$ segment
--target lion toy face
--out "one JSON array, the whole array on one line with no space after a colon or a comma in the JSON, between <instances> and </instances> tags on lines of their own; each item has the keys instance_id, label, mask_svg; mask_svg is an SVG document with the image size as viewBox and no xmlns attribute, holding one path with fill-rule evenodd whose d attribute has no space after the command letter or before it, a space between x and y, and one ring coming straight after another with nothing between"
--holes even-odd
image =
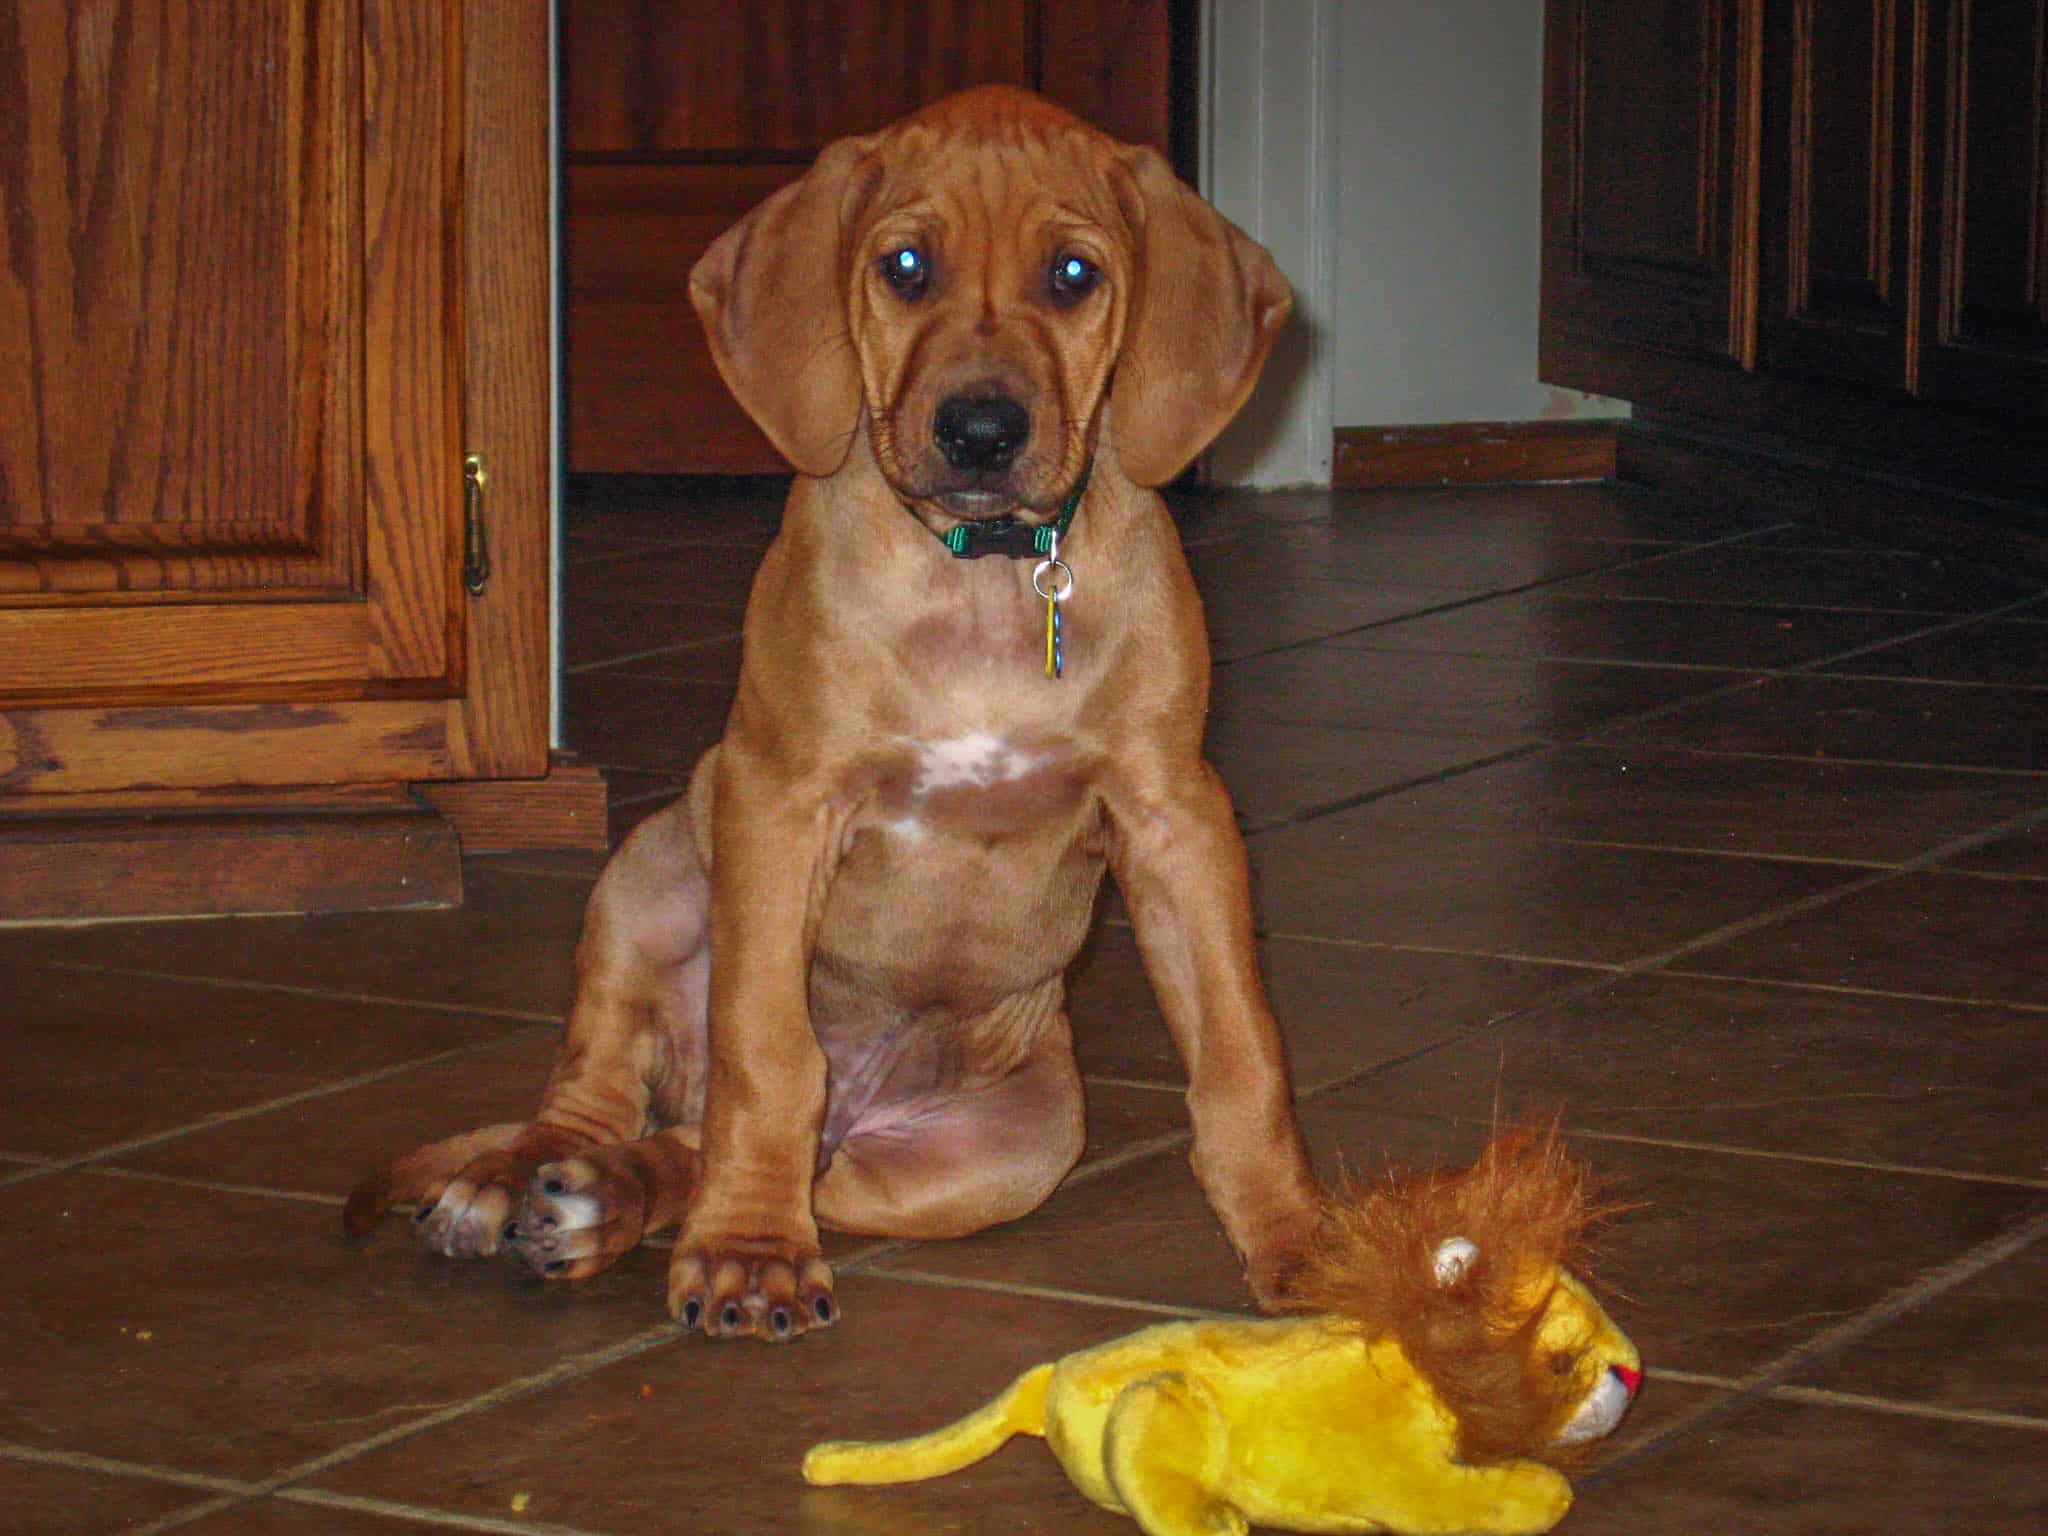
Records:
<instances>
[{"instance_id":1,"label":"lion toy face","mask_svg":"<svg viewBox=\"0 0 2048 1536\"><path fill-rule=\"evenodd\" d=\"M1299 1532L1496 1536L1549 1531L1570 1507L1571 1487L1554 1463L1617 1427L1643 1378L1637 1350L1565 1263L1588 1223L1584 1177L1553 1133L1505 1132L1468 1169L1347 1188L1327 1203L1324 1242L1296 1284L1301 1315L1262 1321L1193 1321L1152 1327L1028 1371L985 1408L932 1434L890 1444L826 1443L807 1455L803 1473L813 1483L887 1483L941 1475L982 1458L1016 1433L1042 1435L1078 1489L1101 1506L1131 1515L1149 1536L1245 1531L1252 1524Z\"/></svg>"}]
</instances>

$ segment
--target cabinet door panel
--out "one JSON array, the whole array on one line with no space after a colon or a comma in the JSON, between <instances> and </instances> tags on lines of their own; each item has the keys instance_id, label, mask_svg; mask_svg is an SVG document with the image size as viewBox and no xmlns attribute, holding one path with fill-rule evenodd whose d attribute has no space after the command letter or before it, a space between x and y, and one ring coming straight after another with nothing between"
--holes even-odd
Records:
<instances>
[{"instance_id":1,"label":"cabinet door panel","mask_svg":"<svg viewBox=\"0 0 2048 1536\"><path fill-rule=\"evenodd\" d=\"M1562 104L1545 126L1544 303L1546 332L1588 344L1640 345L1669 353L1740 362L1747 344L1745 264L1752 246L1744 226L1754 68L1755 0L1554 0L1548 10L1546 43L1547 99Z\"/></svg>"},{"instance_id":2,"label":"cabinet door panel","mask_svg":"<svg viewBox=\"0 0 2048 1536\"><path fill-rule=\"evenodd\" d=\"M454 347L461 330L454 234L459 29L452 6L403 0L205 0L190 6L0 2L0 370L0 705L55 697L93 704L217 682L230 643L245 687L279 697L431 693L459 672L463 614L457 577L461 480ZM133 643L78 647L95 616L118 617L106 628Z\"/></svg>"},{"instance_id":3,"label":"cabinet door panel","mask_svg":"<svg viewBox=\"0 0 2048 1536\"><path fill-rule=\"evenodd\" d=\"M1929 152L1929 332L1921 354L1921 391L1931 398L2035 417L2048 416L2048 0L1947 0L1937 8L1940 55L1934 77L1937 128Z\"/></svg>"},{"instance_id":4,"label":"cabinet door panel","mask_svg":"<svg viewBox=\"0 0 2048 1536\"><path fill-rule=\"evenodd\" d=\"M1839 379L1901 391L1911 386L1909 342L1917 307L1917 258L1911 237L1913 174L1925 116L1914 82L1921 77L1925 52L1925 0L1867 0L1863 5L1794 0L1774 9L1766 38L1767 72L1764 105L1763 302L1759 318L1759 365L1779 374Z\"/></svg>"}]
</instances>

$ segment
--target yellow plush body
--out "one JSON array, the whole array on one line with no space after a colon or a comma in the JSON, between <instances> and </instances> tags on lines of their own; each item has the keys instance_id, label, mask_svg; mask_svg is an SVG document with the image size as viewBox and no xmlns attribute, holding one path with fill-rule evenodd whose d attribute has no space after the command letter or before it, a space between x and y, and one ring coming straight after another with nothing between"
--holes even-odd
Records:
<instances>
[{"instance_id":1,"label":"yellow plush body","mask_svg":"<svg viewBox=\"0 0 2048 1536\"><path fill-rule=\"evenodd\" d=\"M1527 1250L1503 1254L1490 1270L1477 1243L1455 1233L1426 1242L1428 1300L1403 1320L1411 1342L1340 1312L1267 1320L1180 1322L1149 1328L1028 1371L977 1413L923 1437L888 1443L831 1442L812 1449L802 1469L812 1483L893 1483L943 1475L987 1456L1015 1433L1042 1435L1077 1488L1098 1505L1131 1515L1149 1536L1217 1536L1257 1525L1307 1533L1399 1532L1417 1536L1500 1536L1551 1530L1572 1502L1565 1476L1533 1457L1608 1432L1620 1418L1641 1376L1638 1354L1574 1275ZM1476 1390L1529 1398L1531 1412L1508 1415L1514 1429L1489 1426L1480 1457L1452 1402ZM1500 1172L1499 1144L1475 1171ZM1473 1308L1484 1349L1472 1348ZM1410 1356L1436 1363L1435 1379ZM1526 1164L1526 1144L1505 1149ZM1348 1278L1334 1293L1355 1300ZM1366 1242L1387 1237L1368 1223ZM1459 1336L1445 1357L1446 1328ZM1412 1208L1411 1189L1392 1191Z\"/></svg>"}]
</instances>

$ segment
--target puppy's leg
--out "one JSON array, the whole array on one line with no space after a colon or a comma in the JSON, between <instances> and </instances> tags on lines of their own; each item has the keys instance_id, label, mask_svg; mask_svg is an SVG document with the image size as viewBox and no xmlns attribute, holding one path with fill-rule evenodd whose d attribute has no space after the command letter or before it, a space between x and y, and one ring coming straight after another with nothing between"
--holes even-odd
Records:
<instances>
[{"instance_id":1,"label":"puppy's leg","mask_svg":"<svg viewBox=\"0 0 2048 1536\"><path fill-rule=\"evenodd\" d=\"M591 897L577 954L577 988L564 1045L533 1122L491 1127L421 1148L365 1181L351 1196L343 1219L351 1234L366 1231L391 1204L414 1202L419 1236L428 1247L451 1257L473 1257L496 1252L536 1171L577 1153L641 1136L651 1120L694 1120L701 1111L705 996L709 962L705 876L694 845L687 802L681 802L645 822L611 860ZM603 1264L633 1245L605 1244ZM603 1266L578 1264L579 1275Z\"/></svg>"},{"instance_id":2,"label":"puppy's leg","mask_svg":"<svg viewBox=\"0 0 2048 1536\"><path fill-rule=\"evenodd\" d=\"M1259 977L1253 942L1247 859L1225 788L1206 762L1184 768L1157 762L1136 764L1108 799L1112 819L1111 866L1128 906L1149 977L1188 1070L1193 1170L1245 1264L1248 1286L1258 1304L1270 1310L1286 1306L1288 1274L1297 1265L1319 1222L1319 1193L1304 1154L1294 1115L1280 1037Z\"/></svg>"},{"instance_id":3,"label":"puppy's leg","mask_svg":"<svg viewBox=\"0 0 2048 1536\"><path fill-rule=\"evenodd\" d=\"M1014 1071L985 1087L916 1106L881 1106L870 1124L855 1124L812 1187L816 1220L826 1228L865 1235L920 1239L962 1236L1022 1216L1041 1205L1080 1158L1084 1140L1082 1087L1063 1026ZM780 1343L837 1320L829 1269L814 1255L795 1265L775 1256L753 1266L713 1265L679 1247L670 1269L669 1296L672 1313L714 1335L749 1335Z\"/></svg>"}]
</instances>

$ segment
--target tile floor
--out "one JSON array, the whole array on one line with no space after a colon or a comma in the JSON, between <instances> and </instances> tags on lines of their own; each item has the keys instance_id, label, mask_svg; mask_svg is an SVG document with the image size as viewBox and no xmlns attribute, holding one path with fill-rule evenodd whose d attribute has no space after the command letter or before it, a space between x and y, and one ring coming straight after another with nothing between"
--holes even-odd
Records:
<instances>
[{"instance_id":1,"label":"tile floor","mask_svg":"<svg viewBox=\"0 0 2048 1536\"><path fill-rule=\"evenodd\" d=\"M1561 1110L1583 1153L1641 1208L1605 1231L1597 1269L1652 1370L1638 1409L1582 1488L1567 1533L2048 1531L2048 604L2041 581L1828 538L1807 527L1607 486L1192 500L1183 523L1216 629L1215 757L1237 794L1258 878L1264 953L1315 1152L1325 1164L1468 1157L1496 1106ZM399 1220L354 1248L339 1237L338 1200L358 1173L396 1148L529 1107L564 1007L570 949L594 862L554 855L473 859L461 911L0 933L9 1069L0 1086L0 1218L14 1235L0 1293L0 1530L11 1533L868 1533L1128 1531L1068 1490L1041 1447L1024 1442L953 1480L891 1491L806 1491L795 1476L801 1448L828 1434L894 1435L952 1417L1038 1359L1174 1313L1243 1306L1230 1257L1187 1172L1178 1069L1113 902L1073 981L1073 1009L1092 1096L1090 1161L1039 1214L973 1241L916 1247L835 1244L845 1325L784 1352L682 1339L663 1318L658 1248L575 1290L417 1254ZM729 699L746 578L775 514L757 486L583 485L568 533L568 733L613 775L617 832L673 795Z\"/></svg>"}]
</instances>

